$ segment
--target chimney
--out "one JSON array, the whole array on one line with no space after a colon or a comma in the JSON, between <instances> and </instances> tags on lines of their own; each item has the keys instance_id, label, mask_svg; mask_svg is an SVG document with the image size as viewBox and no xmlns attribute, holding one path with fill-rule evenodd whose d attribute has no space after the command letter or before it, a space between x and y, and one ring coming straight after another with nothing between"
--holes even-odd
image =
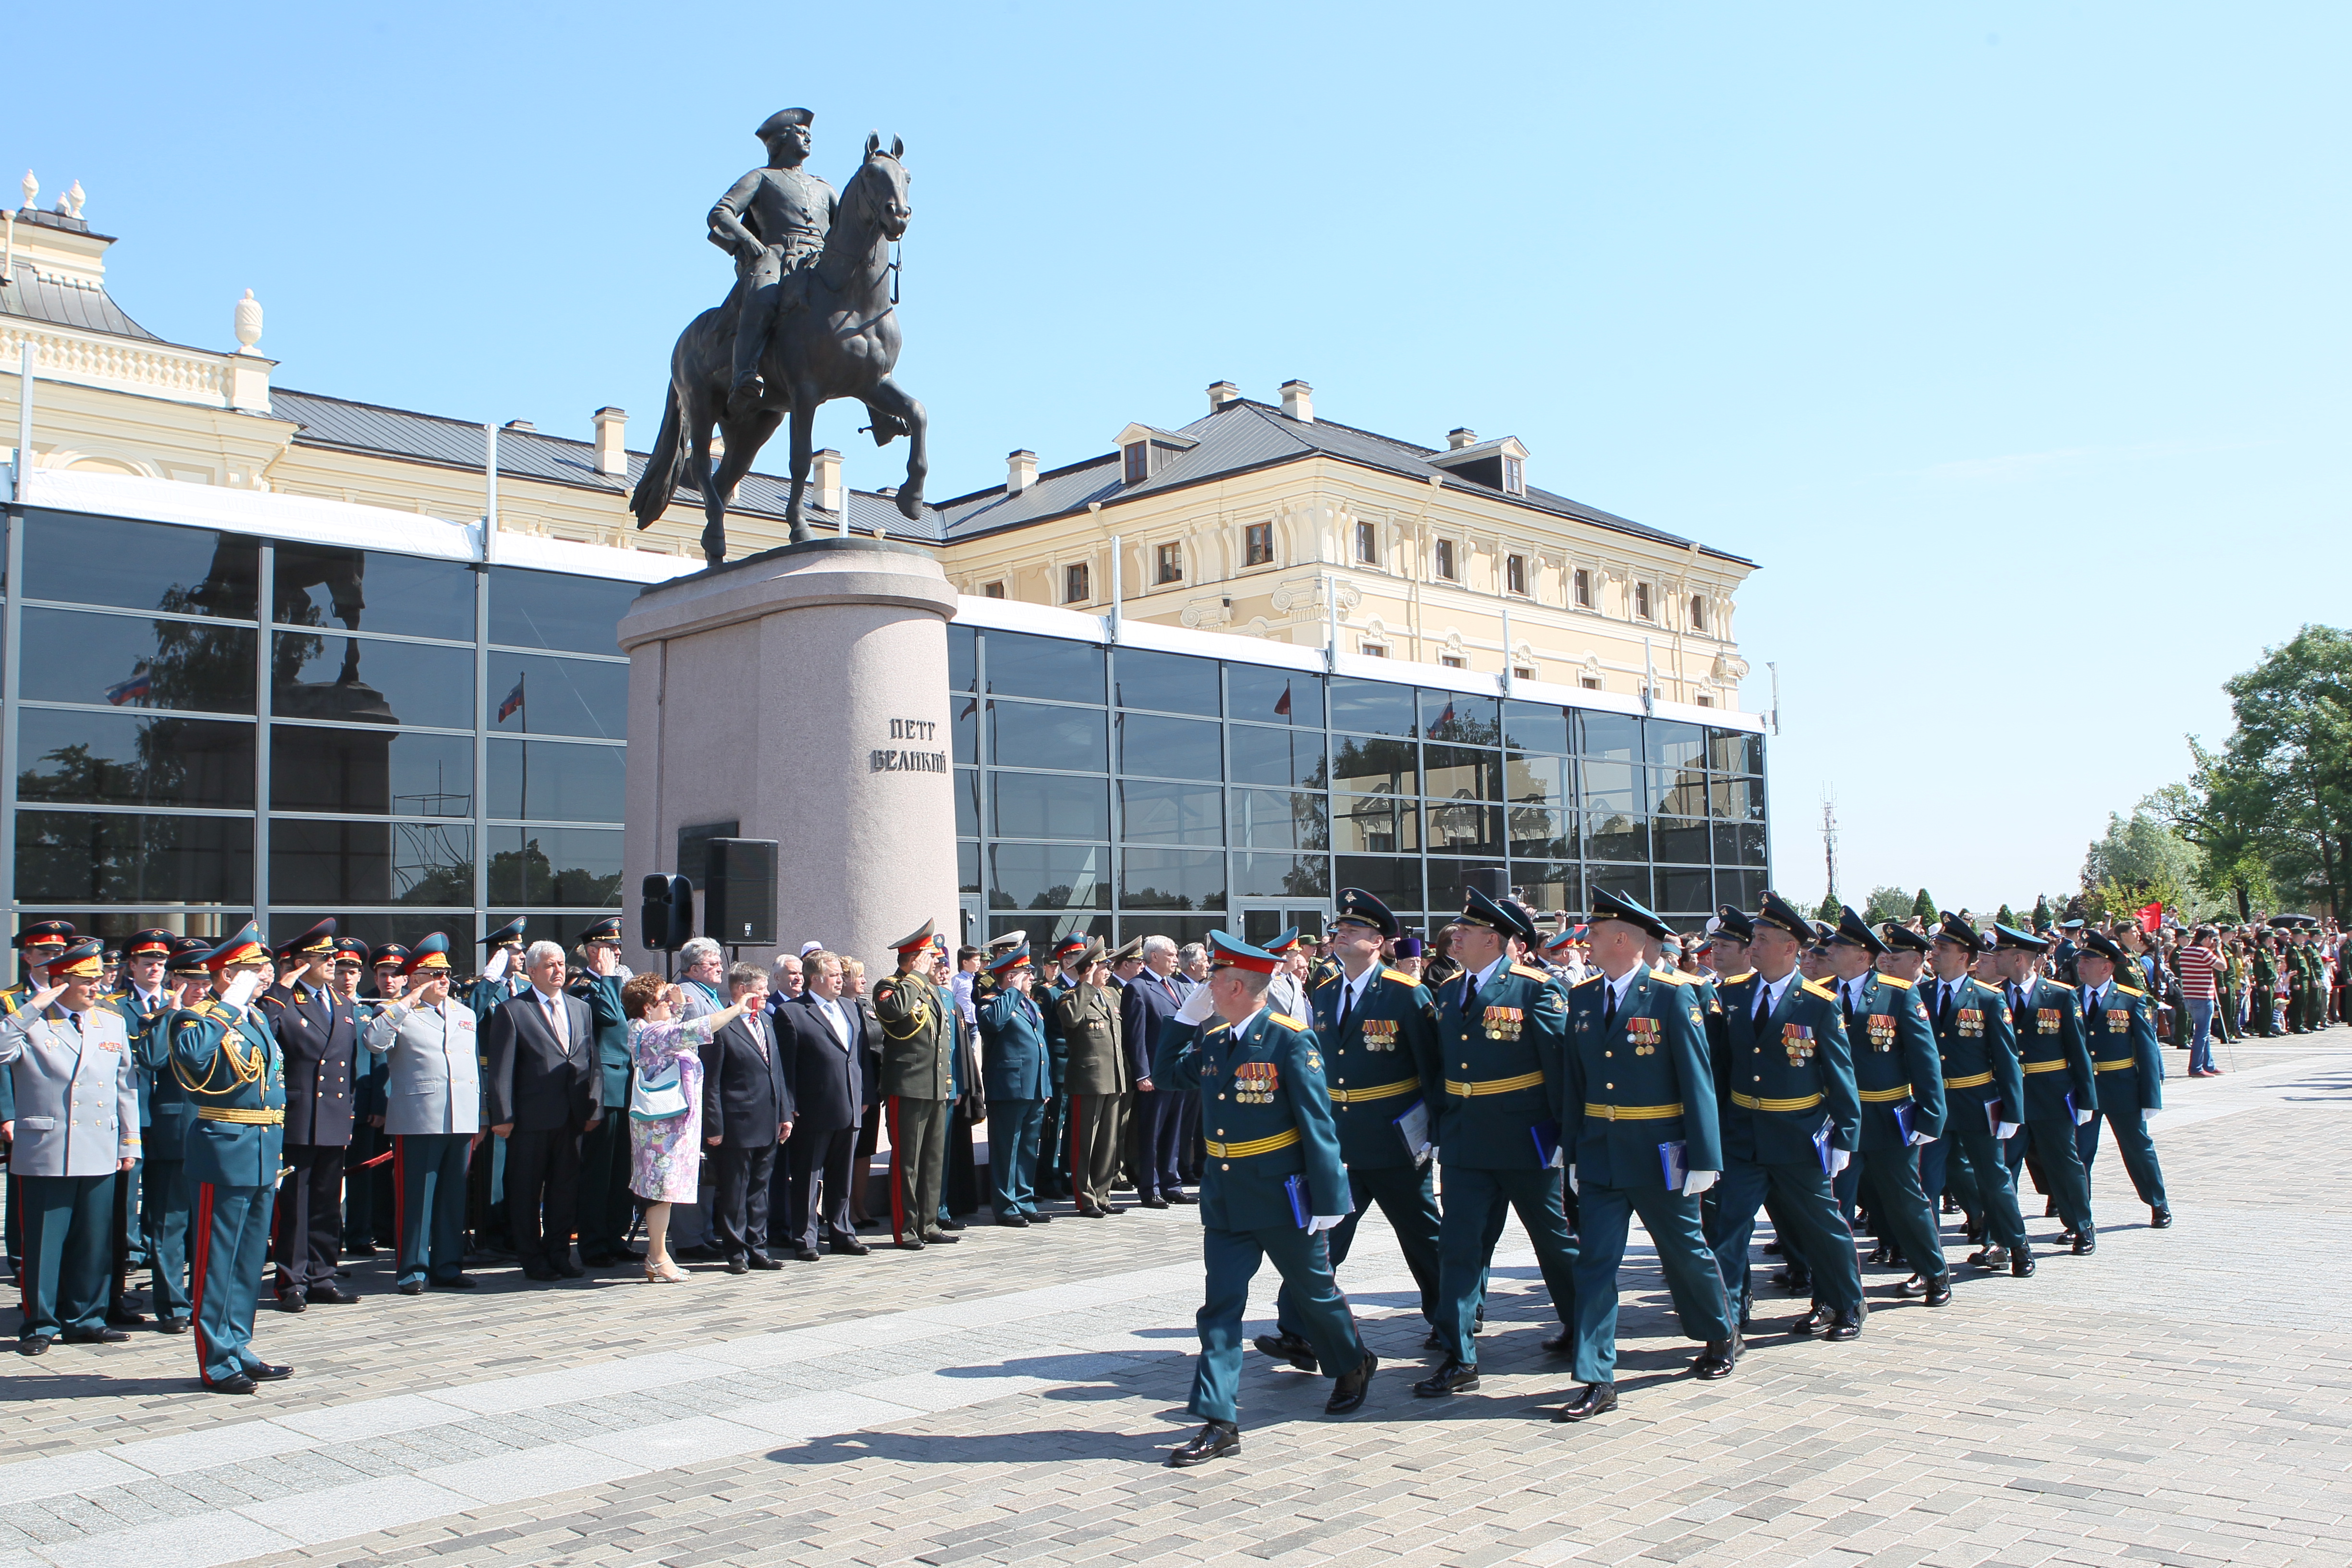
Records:
<instances>
[{"instance_id":1,"label":"chimney","mask_svg":"<svg viewBox=\"0 0 2352 1568\"><path fill-rule=\"evenodd\" d=\"M1447 433L1448 448L1454 450L1459 450L1475 445L1477 440L1476 433L1468 427L1455 427Z\"/></svg>"},{"instance_id":2,"label":"chimney","mask_svg":"<svg viewBox=\"0 0 2352 1568\"><path fill-rule=\"evenodd\" d=\"M1212 384L1207 390L1211 413L1217 413L1226 405L1239 400L1241 395L1237 384L1228 380Z\"/></svg>"},{"instance_id":3,"label":"chimney","mask_svg":"<svg viewBox=\"0 0 2352 1568\"><path fill-rule=\"evenodd\" d=\"M1021 494L1035 484L1037 477L1037 461L1035 452L1025 449L1016 449L1008 454L1008 477L1006 488L1008 497Z\"/></svg>"},{"instance_id":4,"label":"chimney","mask_svg":"<svg viewBox=\"0 0 2352 1568\"><path fill-rule=\"evenodd\" d=\"M536 427L533 422L524 419L514 419L506 422L504 428L510 431L535 433Z\"/></svg>"},{"instance_id":5,"label":"chimney","mask_svg":"<svg viewBox=\"0 0 2352 1568\"><path fill-rule=\"evenodd\" d=\"M845 499L842 476L842 456L836 449L827 448L815 452L812 469L811 483L815 492L814 502L819 509L839 515L845 511Z\"/></svg>"},{"instance_id":6,"label":"chimney","mask_svg":"<svg viewBox=\"0 0 2352 1568\"><path fill-rule=\"evenodd\" d=\"M606 475L625 478L629 469L625 437L627 416L625 410L608 405L598 409L593 414L595 464L597 472Z\"/></svg>"},{"instance_id":7,"label":"chimney","mask_svg":"<svg viewBox=\"0 0 2352 1568\"><path fill-rule=\"evenodd\" d=\"M1315 419L1312 402L1312 386L1301 380L1292 380L1283 384L1280 389L1284 410L1286 416L1301 423L1313 423Z\"/></svg>"}]
</instances>

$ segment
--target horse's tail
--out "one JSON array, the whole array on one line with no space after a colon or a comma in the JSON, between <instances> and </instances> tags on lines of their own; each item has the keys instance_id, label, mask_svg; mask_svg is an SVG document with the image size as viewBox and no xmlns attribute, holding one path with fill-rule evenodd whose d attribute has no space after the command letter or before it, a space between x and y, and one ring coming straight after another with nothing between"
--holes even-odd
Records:
<instances>
[{"instance_id":1,"label":"horse's tail","mask_svg":"<svg viewBox=\"0 0 2352 1568\"><path fill-rule=\"evenodd\" d=\"M684 449L682 401L674 379L668 390L662 423L629 504L641 531L661 518L677 492Z\"/></svg>"}]
</instances>

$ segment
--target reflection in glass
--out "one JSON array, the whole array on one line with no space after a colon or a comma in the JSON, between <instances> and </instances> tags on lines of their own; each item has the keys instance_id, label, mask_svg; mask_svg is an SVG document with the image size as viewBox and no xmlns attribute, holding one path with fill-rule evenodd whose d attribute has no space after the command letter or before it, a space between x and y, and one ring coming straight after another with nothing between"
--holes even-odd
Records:
<instances>
[{"instance_id":1,"label":"reflection in glass","mask_svg":"<svg viewBox=\"0 0 2352 1568\"><path fill-rule=\"evenodd\" d=\"M1369 739L1350 736L1338 738L1333 769L1334 787L1354 793L1420 794L1417 749L1412 741Z\"/></svg>"},{"instance_id":2,"label":"reflection in glass","mask_svg":"<svg viewBox=\"0 0 2352 1568\"><path fill-rule=\"evenodd\" d=\"M470 825L320 821L272 818L270 839L270 888L272 903L341 905L392 903L458 907L471 906L474 897L474 835Z\"/></svg>"},{"instance_id":3,"label":"reflection in glass","mask_svg":"<svg viewBox=\"0 0 2352 1568\"><path fill-rule=\"evenodd\" d=\"M1419 694L1422 737L1428 740L1492 746L1501 743L1497 700L1443 690L1422 689Z\"/></svg>"},{"instance_id":4,"label":"reflection in glass","mask_svg":"<svg viewBox=\"0 0 2352 1568\"><path fill-rule=\"evenodd\" d=\"M319 920L331 914L339 920L339 934L354 937L374 947L394 942L411 948L429 933L439 932L448 938L452 962L463 973L468 963L458 955L471 953L479 961L478 934L470 909L420 910L410 912L347 913L348 906L307 910L273 909L270 935L274 942L283 942L310 928ZM534 913L527 917L526 935L529 940L558 940L568 947L593 917L582 916L574 923L562 917ZM362 980L362 996L374 995L372 972ZM496 912L491 917L493 926L503 924L513 916ZM569 924L574 928L569 933L559 929Z\"/></svg>"},{"instance_id":5,"label":"reflection in glass","mask_svg":"<svg viewBox=\"0 0 2352 1568\"><path fill-rule=\"evenodd\" d=\"M991 762L1000 764L1099 773L1108 772L1105 714L1099 710L1043 706L1027 703L998 700L988 703L988 716L992 733Z\"/></svg>"},{"instance_id":6,"label":"reflection in glass","mask_svg":"<svg viewBox=\"0 0 2352 1568\"><path fill-rule=\"evenodd\" d=\"M1216 722L1120 712L1113 721L1119 734L1120 771L1127 773L1212 780L1223 776L1220 727Z\"/></svg>"},{"instance_id":7,"label":"reflection in glass","mask_svg":"<svg viewBox=\"0 0 2352 1568\"><path fill-rule=\"evenodd\" d=\"M1413 689L1387 682L1333 676L1329 687L1330 725L1333 729L1410 739L1418 733Z\"/></svg>"},{"instance_id":8,"label":"reflection in glass","mask_svg":"<svg viewBox=\"0 0 2352 1568\"><path fill-rule=\"evenodd\" d=\"M1427 860L1428 908L1444 916L1463 910L1465 903L1465 891L1468 872L1490 868L1482 861L1450 859L1433 856Z\"/></svg>"},{"instance_id":9,"label":"reflection in glass","mask_svg":"<svg viewBox=\"0 0 2352 1568\"><path fill-rule=\"evenodd\" d=\"M982 638L988 689L993 694L1043 698L1056 700L1101 704L1105 700L1104 650L1091 645L1000 631L988 631Z\"/></svg>"},{"instance_id":10,"label":"reflection in glass","mask_svg":"<svg viewBox=\"0 0 2352 1568\"><path fill-rule=\"evenodd\" d=\"M1635 716L1587 711L1579 715L1582 740L1582 756L1624 762L1642 761L1641 720Z\"/></svg>"},{"instance_id":11,"label":"reflection in glass","mask_svg":"<svg viewBox=\"0 0 2352 1568\"><path fill-rule=\"evenodd\" d=\"M1608 814L1589 810L1585 815L1584 858L1590 861L1645 861L1650 858L1647 820L1612 812Z\"/></svg>"},{"instance_id":12,"label":"reflection in glass","mask_svg":"<svg viewBox=\"0 0 2352 1568\"><path fill-rule=\"evenodd\" d=\"M1711 729L1708 732L1708 767L1716 773L1759 774L1763 772L1763 738L1760 734Z\"/></svg>"},{"instance_id":13,"label":"reflection in glass","mask_svg":"<svg viewBox=\"0 0 2352 1568\"><path fill-rule=\"evenodd\" d=\"M1216 718L1220 712L1218 666L1215 660L1121 647L1114 656L1115 700L1122 706Z\"/></svg>"},{"instance_id":14,"label":"reflection in glass","mask_svg":"<svg viewBox=\"0 0 2352 1568\"><path fill-rule=\"evenodd\" d=\"M1215 847L1223 843L1223 792L1214 785L1123 781L1119 785L1123 841Z\"/></svg>"},{"instance_id":15,"label":"reflection in glass","mask_svg":"<svg viewBox=\"0 0 2352 1568\"><path fill-rule=\"evenodd\" d=\"M1572 763L1565 757L1512 755L1505 763L1504 799L1516 805L1561 809L1574 805Z\"/></svg>"},{"instance_id":16,"label":"reflection in glass","mask_svg":"<svg viewBox=\"0 0 2352 1568\"><path fill-rule=\"evenodd\" d=\"M277 716L317 721L472 729L474 668L472 649L283 632L274 636L272 708Z\"/></svg>"},{"instance_id":17,"label":"reflection in glass","mask_svg":"<svg viewBox=\"0 0 2352 1568\"><path fill-rule=\"evenodd\" d=\"M1505 743L1517 750L1531 752L1570 753L1576 749L1572 740L1572 709L1521 700L1511 700L1504 703Z\"/></svg>"},{"instance_id":18,"label":"reflection in glass","mask_svg":"<svg viewBox=\"0 0 2352 1568\"><path fill-rule=\"evenodd\" d=\"M976 696L960 695L951 700L951 712L950 747L952 761L976 765L981 760L979 753L980 700Z\"/></svg>"},{"instance_id":19,"label":"reflection in glass","mask_svg":"<svg viewBox=\"0 0 2352 1568\"><path fill-rule=\"evenodd\" d=\"M1119 905L1123 910L1217 910L1226 908L1225 858L1221 851L1129 847L1122 850Z\"/></svg>"},{"instance_id":20,"label":"reflection in glass","mask_svg":"<svg viewBox=\"0 0 2352 1568\"><path fill-rule=\"evenodd\" d=\"M974 768L957 768L954 776L956 833L961 837L976 837L980 831L980 773Z\"/></svg>"},{"instance_id":21,"label":"reflection in glass","mask_svg":"<svg viewBox=\"0 0 2352 1568\"><path fill-rule=\"evenodd\" d=\"M1659 907L1652 901L1650 871L1647 867L1587 867L1587 884L1594 893L1603 890L1631 897L1654 910Z\"/></svg>"},{"instance_id":22,"label":"reflection in glass","mask_svg":"<svg viewBox=\"0 0 2352 1568\"><path fill-rule=\"evenodd\" d=\"M253 802L255 727L252 723L184 719L131 712L19 709L17 795L25 803L249 808Z\"/></svg>"},{"instance_id":23,"label":"reflection in glass","mask_svg":"<svg viewBox=\"0 0 2352 1568\"><path fill-rule=\"evenodd\" d=\"M1108 784L1103 778L1029 773L1000 769L993 775L994 833L1001 836L1089 839L1108 838L1110 832Z\"/></svg>"},{"instance_id":24,"label":"reflection in glass","mask_svg":"<svg viewBox=\"0 0 2352 1568\"><path fill-rule=\"evenodd\" d=\"M1420 858L1416 857L1343 856L1336 860L1333 870L1333 886L1362 888L1395 911L1411 912L1423 908Z\"/></svg>"},{"instance_id":25,"label":"reflection in glass","mask_svg":"<svg viewBox=\"0 0 2352 1568\"><path fill-rule=\"evenodd\" d=\"M1330 847L1326 797L1318 794L1239 789L1233 791L1231 806L1234 845L1266 849L1325 850Z\"/></svg>"},{"instance_id":26,"label":"reflection in glass","mask_svg":"<svg viewBox=\"0 0 2352 1568\"><path fill-rule=\"evenodd\" d=\"M1651 821L1653 857L1656 861L1705 864L1711 858L1709 825L1703 819L1660 816Z\"/></svg>"},{"instance_id":27,"label":"reflection in glass","mask_svg":"<svg viewBox=\"0 0 2352 1568\"><path fill-rule=\"evenodd\" d=\"M488 816L619 823L625 819L626 750L617 747L545 742L520 742L493 737L488 742ZM395 811L407 812L411 807L396 805Z\"/></svg>"},{"instance_id":28,"label":"reflection in glass","mask_svg":"<svg viewBox=\"0 0 2352 1568\"><path fill-rule=\"evenodd\" d=\"M566 735L614 740L626 739L628 665L494 651L487 656L489 712L484 717L495 733ZM404 714L404 722L423 722Z\"/></svg>"},{"instance_id":29,"label":"reflection in glass","mask_svg":"<svg viewBox=\"0 0 2352 1568\"><path fill-rule=\"evenodd\" d=\"M1240 897L1286 897L1324 899L1330 895L1328 858L1320 855L1289 855L1276 853L1244 853L1234 856L1235 894Z\"/></svg>"},{"instance_id":30,"label":"reflection in glass","mask_svg":"<svg viewBox=\"0 0 2352 1568\"><path fill-rule=\"evenodd\" d=\"M161 905L187 903L250 905L253 895L251 818L23 810L17 816L16 897L22 902Z\"/></svg>"},{"instance_id":31,"label":"reflection in glass","mask_svg":"<svg viewBox=\"0 0 2352 1568\"><path fill-rule=\"evenodd\" d=\"M988 895L992 910L1109 909L1109 848L1108 843L1087 846L1001 843L989 847L992 873ZM1038 932L1033 927L1030 937L1034 945Z\"/></svg>"},{"instance_id":32,"label":"reflection in glass","mask_svg":"<svg viewBox=\"0 0 2352 1568\"><path fill-rule=\"evenodd\" d=\"M1455 799L1494 801L1501 798L1501 755L1496 752L1433 744L1423 748L1423 795Z\"/></svg>"},{"instance_id":33,"label":"reflection in glass","mask_svg":"<svg viewBox=\"0 0 2352 1568\"><path fill-rule=\"evenodd\" d=\"M1429 852L1500 857L1502 853L1501 810L1465 799L1444 800L1432 799L1423 803L1427 831L1426 847Z\"/></svg>"},{"instance_id":34,"label":"reflection in glass","mask_svg":"<svg viewBox=\"0 0 2352 1568\"><path fill-rule=\"evenodd\" d=\"M1659 902L1652 907L1662 914L1675 915L1681 914L1702 915L1712 912L1715 907L1712 874L1706 868L1656 868L1654 874Z\"/></svg>"},{"instance_id":35,"label":"reflection in glass","mask_svg":"<svg viewBox=\"0 0 2352 1568\"><path fill-rule=\"evenodd\" d=\"M974 692L977 683L977 634L973 627L964 625L950 625L948 629L950 679L950 691L959 693Z\"/></svg>"},{"instance_id":36,"label":"reflection in glass","mask_svg":"<svg viewBox=\"0 0 2352 1568\"><path fill-rule=\"evenodd\" d=\"M1049 915L1041 911L1019 914L993 914L987 921L989 935L992 939L1017 931L1024 931L1033 954L1047 950L1069 935L1102 939L1108 944L1112 939L1114 922L1111 914L1077 912Z\"/></svg>"},{"instance_id":37,"label":"reflection in glass","mask_svg":"<svg viewBox=\"0 0 2352 1568\"><path fill-rule=\"evenodd\" d=\"M280 540L275 547L273 618L281 625L366 630L473 642L476 635L473 574L467 563Z\"/></svg>"},{"instance_id":38,"label":"reflection in glass","mask_svg":"<svg viewBox=\"0 0 2352 1568\"><path fill-rule=\"evenodd\" d=\"M1658 793L1652 809L1658 814L1696 817L1708 815L1708 798L1706 775L1695 764L1677 769L1671 769L1663 765L1650 769L1651 781Z\"/></svg>"},{"instance_id":39,"label":"reflection in glass","mask_svg":"<svg viewBox=\"0 0 2352 1568\"><path fill-rule=\"evenodd\" d=\"M623 835L618 830L530 827L491 828L488 833L490 855L487 869L489 900L495 903L588 907L619 907Z\"/></svg>"},{"instance_id":40,"label":"reflection in glass","mask_svg":"<svg viewBox=\"0 0 2352 1568\"><path fill-rule=\"evenodd\" d=\"M1250 725L1231 725L1227 728L1230 775L1234 783L1318 788L1325 783L1325 737L1320 730L1265 728Z\"/></svg>"},{"instance_id":41,"label":"reflection in glass","mask_svg":"<svg viewBox=\"0 0 2352 1568\"><path fill-rule=\"evenodd\" d=\"M959 893L963 894L977 894L981 891L980 879L980 847L976 842L960 841L957 847Z\"/></svg>"},{"instance_id":42,"label":"reflection in glass","mask_svg":"<svg viewBox=\"0 0 2352 1568\"><path fill-rule=\"evenodd\" d=\"M1706 731L1697 724L1655 719L1651 719L1646 729L1648 759L1653 763L1674 769L1687 768L1697 769L1705 767Z\"/></svg>"},{"instance_id":43,"label":"reflection in glass","mask_svg":"<svg viewBox=\"0 0 2352 1568\"><path fill-rule=\"evenodd\" d=\"M1229 718L1258 723L1286 724L1320 729L1324 721L1324 678L1315 673L1228 663L1224 668Z\"/></svg>"},{"instance_id":44,"label":"reflection in glass","mask_svg":"<svg viewBox=\"0 0 2352 1568\"><path fill-rule=\"evenodd\" d=\"M1715 830L1715 858L1717 865L1760 867L1766 866L1766 827L1760 823L1717 824Z\"/></svg>"},{"instance_id":45,"label":"reflection in glass","mask_svg":"<svg viewBox=\"0 0 2352 1568\"><path fill-rule=\"evenodd\" d=\"M251 715L255 708L256 631L186 621L164 621L26 607L22 613L23 663L19 696L26 700Z\"/></svg>"},{"instance_id":46,"label":"reflection in glass","mask_svg":"<svg viewBox=\"0 0 2352 1568\"><path fill-rule=\"evenodd\" d=\"M258 538L110 518L37 511L26 514L24 580L26 597L235 619L255 619L257 593Z\"/></svg>"},{"instance_id":47,"label":"reflection in glass","mask_svg":"<svg viewBox=\"0 0 2352 1568\"><path fill-rule=\"evenodd\" d=\"M473 814L473 742L469 737L403 731L380 726L333 728L275 724L271 740L271 806L275 810L469 818Z\"/></svg>"},{"instance_id":48,"label":"reflection in glass","mask_svg":"<svg viewBox=\"0 0 2352 1568\"><path fill-rule=\"evenodd\" d=\"M1524 858L1545 859L1572 858L1578 852L1571 813L1534 807L1514 806L1507 807L1507 833L1510 855L1514 859Z\"/></svg>"},{"instance_id":49,"label":"reflection in glass","mask_svg":"<svg viewBox=\"0 0 2352 1568\"><path fill-rule=\"evenodd\" d=\"M640 584L495 565L489 569L488 639L491 643L609 656L619 654L615 629L644 586ZM470 620L463 637L471 640Z\"/></svg>"},{"instance_id":50,"label":"reflection in glass","mask_svg":"<svg viewBox=\"0 0 2352 1568\"><path fill-rule=\"evenodd\" d=\"M1647 810L1643 795L1644 770L1635 764L1588 760L1581 764L1582 805L1590 812L1632 816Z\"/></svg>"},{"instance_id":51,"label":"reflection in glass","mask_svg":"<svg viewBox=\"0 0 2352 1568\"><path fill-rule=\"evenodd\" d=\"M1514 861L1509 872L1514 890L1523 900L1540 912L1560 911L1581 913L1585 909L1582 872L1575 864L1549 863L1525 864Z\"/></svg>"},{"instance_id":52,"label":"reflection in glass","mask_svg":"<svg viewBox=\"0 0 2352 1568\"><path fill-rule=\"evenodd\" d=\"M1418 804L1414 801L1383 795L1343 795L1331 796L1331 818L1334 847L1342 854L1382 854L1416 852L1420 847Z\"/></svg>"},{"instance_id":53,"label":"reflection in glass","mask_svg":"<svg viewBox=\"0 0 2352 1568\"><path fill-rule=\"evenodd\" d=\"M1709 791L1710 815L1721 820L1761 823L1764 819L1763 781L1759 779L1728 778L1717 777L1711 781Z\"/></svg>"},{"instance_id":54,"label":"reflection in glass","mask_svg":"<svg viewBox=\"0 0 2352 1568\"><path fill-rule=\"evenodd\" d=\"M1222 915L1200 916L1166 914L1157 911L1121 917L1119 940L1123 942L1139 935L1164 935L1180 946L1198 942L1205 944L1210 931L1226 928L1229 918ZM1007 921L1008 928L1016 922Z\"/></svg>"},{"instance_id":55,"label":"reflection in glass","mask_svg":"<svg viewBox=\"0 0 2352 1568\"><path fill-rule=\"evenodd\" d=\"M1717 901L1731 902L1745 910L1756 910L1760 905L1761 897L1766 886L1766 873L1761 870L1745 870L1734 871L1718 869L1714 877Z\"/></svg>"}]
</instances>

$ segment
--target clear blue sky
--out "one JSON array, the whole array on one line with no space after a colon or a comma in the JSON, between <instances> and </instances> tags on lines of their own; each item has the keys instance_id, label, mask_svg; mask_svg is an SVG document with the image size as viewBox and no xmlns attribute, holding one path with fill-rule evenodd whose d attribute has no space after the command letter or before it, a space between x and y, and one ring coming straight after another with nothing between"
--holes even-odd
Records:
<instances>
[{"instance_id":1,"label":"clear blue sky","mask_svg":"<svg viewBox=\"0 0 2352 1568\"><path fill-rule=\"evenodd\" d=\"M2227 731L2221 681L2309 620L2345 622L2347 11L2333 6L2051 5L718 5L113 6L100 31L70 6L14 19L4 156L56 193L80 178L125 308L166 338L227 346L232 300L255 289L281 384L583 436L596 405L621 404L648 439L672 338L730 279L702 214L759 153L750 129L778 106L816 110L816 170L840 184L870 128L904 138L914 181L901 375L933 416L935 497L993 483L1014 446L1053 466L1103 450L1125 422L1187 420L1219 377L1260 398L1303 376L1328 417L1433 443L1456 424L1525 441L1536 483L1761 561L1738 611L1752 709L1769 703L1765 662L1780 664L1784 728L1772 754L1779 881L1794 897L1821 893L1820 796L1836 791L1846 893L1893 881L1979 908L2069 887L2105 816L2187 771L2183 734ZM839 408L818 426L866 488L893 481L902 447L877 454Z\"/></svg>"}]
</instances>

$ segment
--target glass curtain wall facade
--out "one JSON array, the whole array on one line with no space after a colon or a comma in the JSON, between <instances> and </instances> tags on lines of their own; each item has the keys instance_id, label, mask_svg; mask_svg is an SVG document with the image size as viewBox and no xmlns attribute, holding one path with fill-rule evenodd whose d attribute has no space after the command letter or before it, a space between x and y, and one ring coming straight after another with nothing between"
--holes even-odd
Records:
<instances>
[{"instance_id":1,"label":"glass curtain wall facade","mask_svg":"<svg viewBox=\"0 0 2352 1568\"><path fill-rule=\"evenodd\" d=\"M627 661L614 650L614 631L639 584L36 509L12 521L5 586L13 637L5 640L13 897L20 918L59 916L111 939L147 926L217 935L257 913L276 941L330 915L371 944L446 931L461 967L484 929L528 913L532 934L563 940L620 905Z\"/></svg>"},{"instance_id":2,"label":"glass curtain wall facade","mask_svg":"<svg viewBox=\"0 0 2352 1568\"><path fill-rule=\"evenodd\" d=\"M1591 888L1625 891L1691 930L1725 901L1753 909L1768 876L1762 736L1744 731L1271 666L960 625L950 627L960 872L968 935L1024 930L1033 944L1076 931L1118 941L1155 931L1189 942L1219 926L1262 939L1294 922L1319 931L1337 887L1365 887L1416 928L1433 930L1460 908L1468 870L1504 866L1517 894L1540 910L1582 911Z\"/></svg>"}]
</instances>

